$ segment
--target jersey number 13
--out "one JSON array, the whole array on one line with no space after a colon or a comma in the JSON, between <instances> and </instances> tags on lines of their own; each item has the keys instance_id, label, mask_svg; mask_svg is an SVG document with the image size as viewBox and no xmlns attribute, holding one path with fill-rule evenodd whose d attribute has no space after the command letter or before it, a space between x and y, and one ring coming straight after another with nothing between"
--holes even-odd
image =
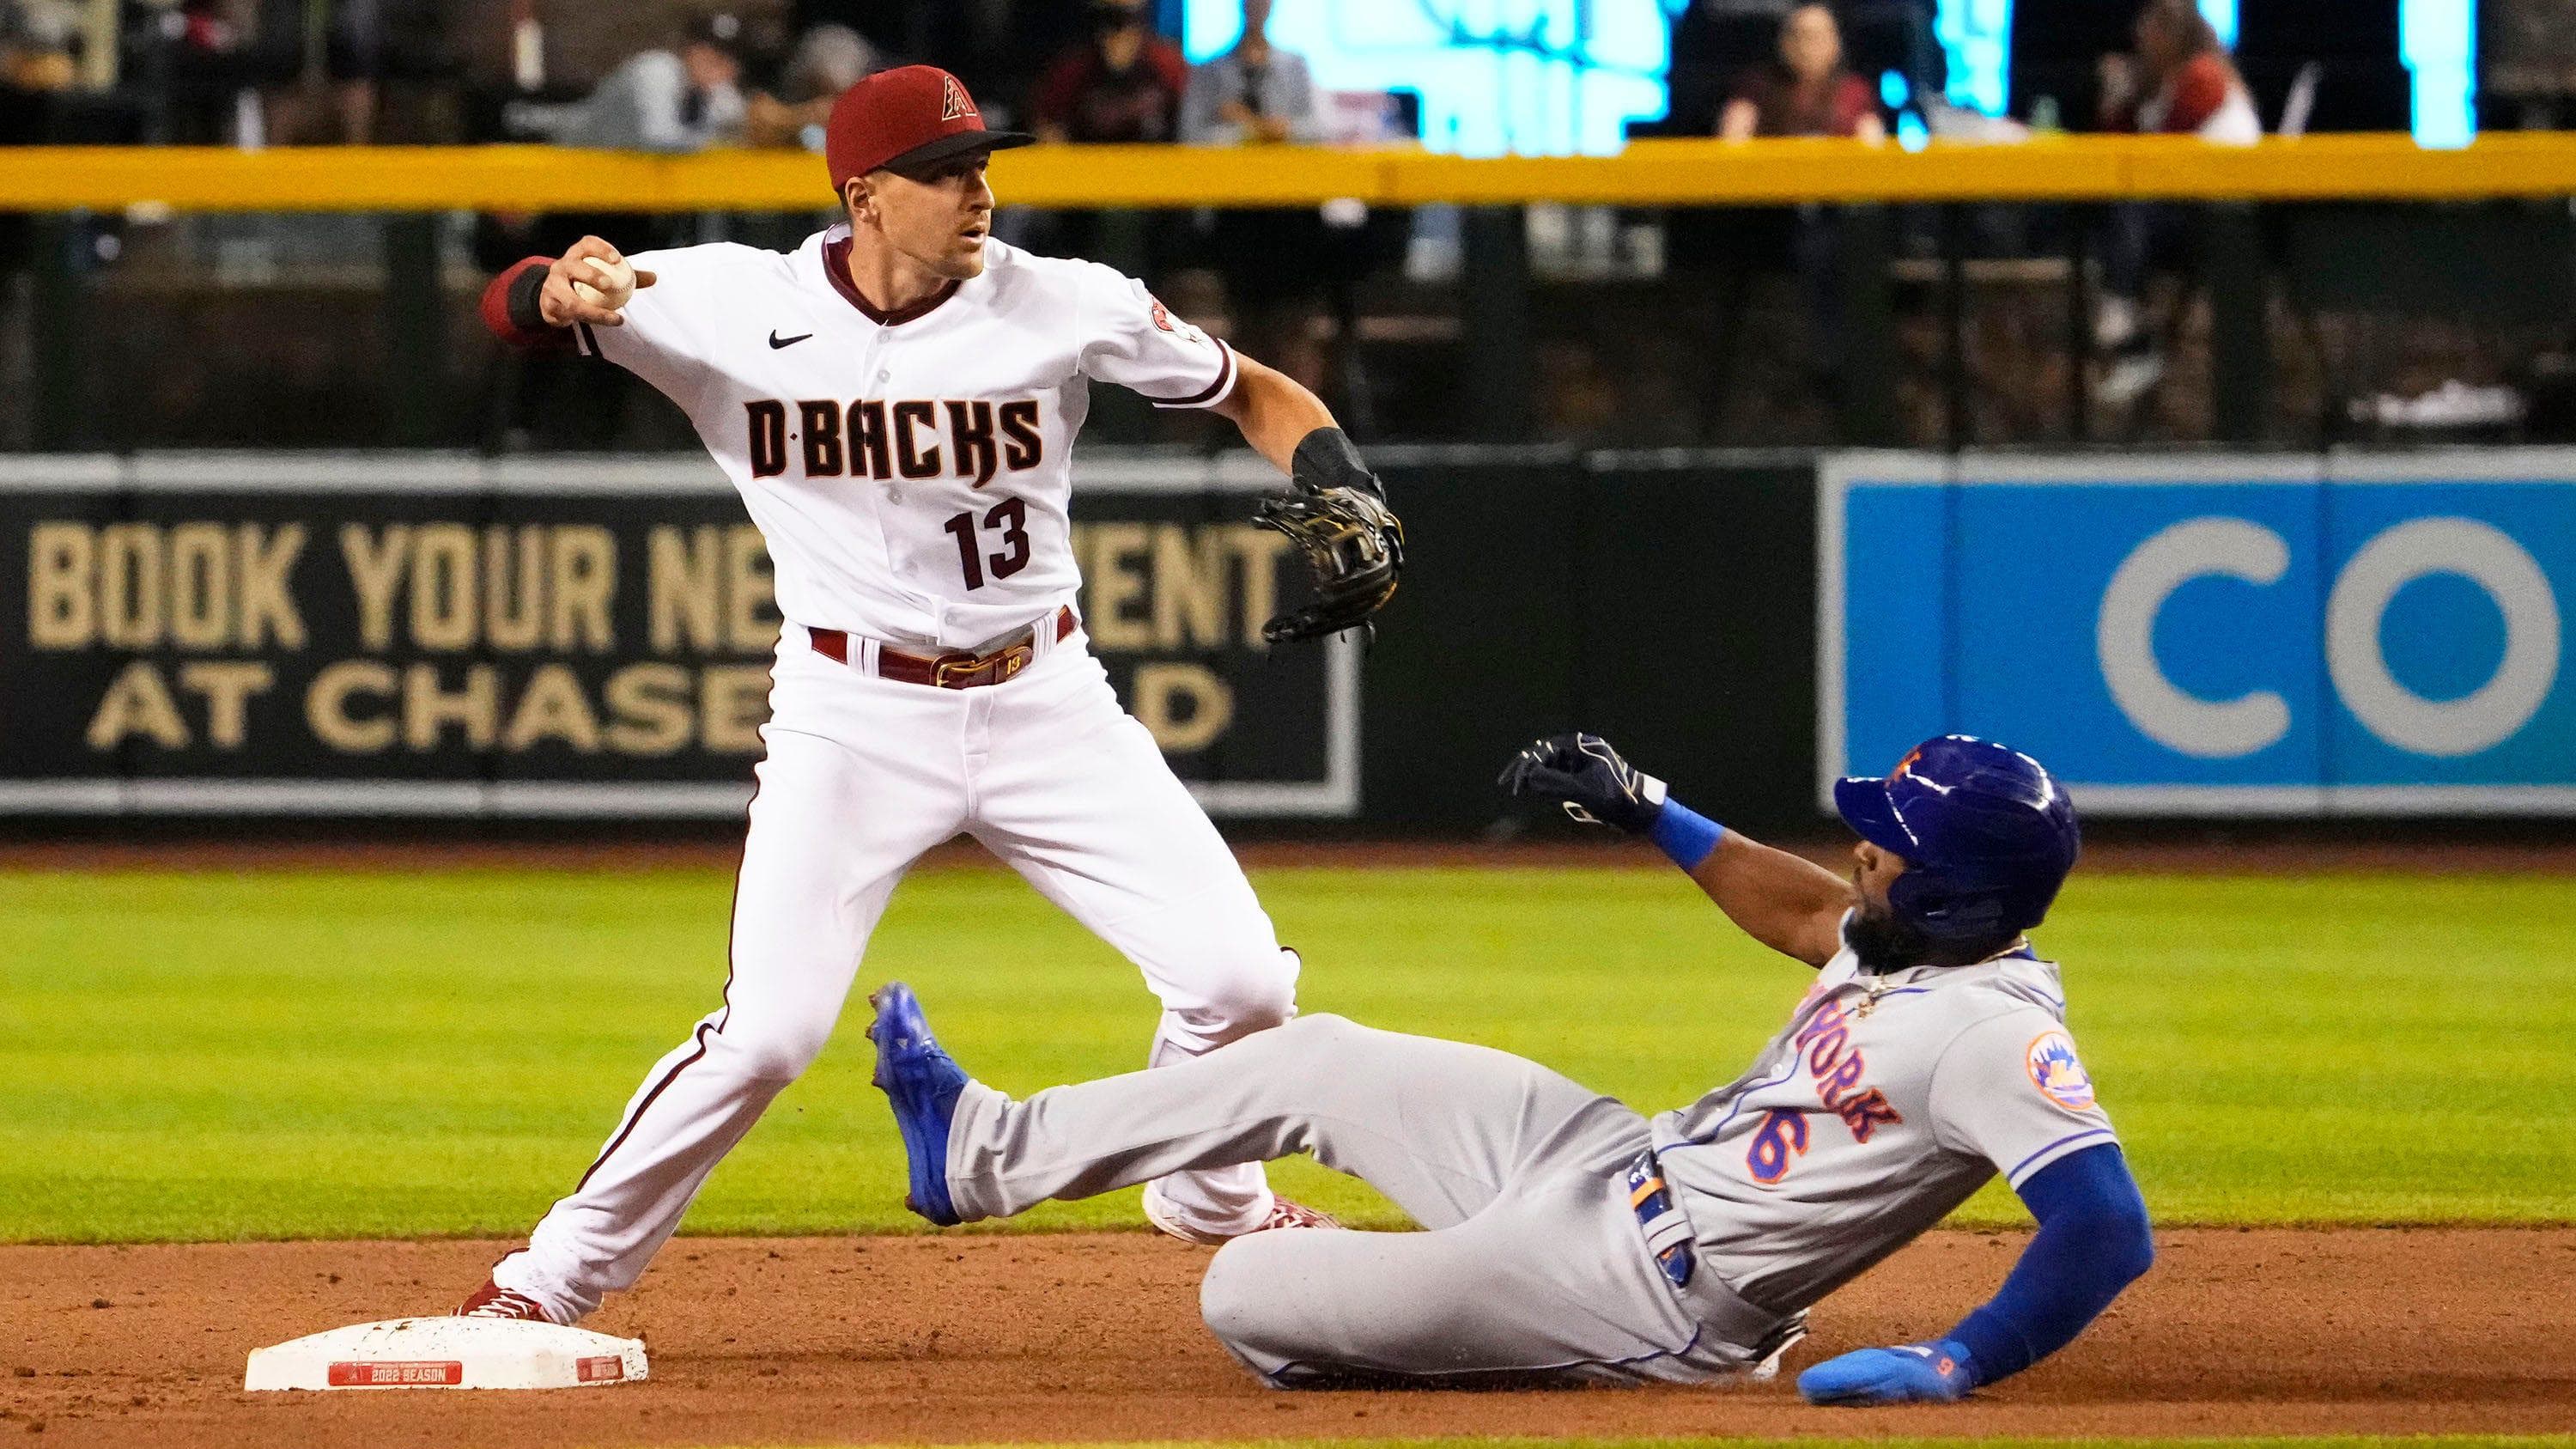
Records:
<instances>
[{"instance_id":1,"label":"jersey number 13","mask_svg":"<svg viewBox=\"0 0 2576 1449\"><path fill-rule=\"evenodd\" d=\"M950 518L943 527L956 539L965 587L970 590L983 588L989 574L992 579L1006 579L1024 568L1031 559L1031 544L1026 529L1026 505L1016 497L1004 497L981 515L982 530L998 530L1005 551L986 555L979 537L977 516L972 510L961 512Z\"/></svg>"}]
</instances>

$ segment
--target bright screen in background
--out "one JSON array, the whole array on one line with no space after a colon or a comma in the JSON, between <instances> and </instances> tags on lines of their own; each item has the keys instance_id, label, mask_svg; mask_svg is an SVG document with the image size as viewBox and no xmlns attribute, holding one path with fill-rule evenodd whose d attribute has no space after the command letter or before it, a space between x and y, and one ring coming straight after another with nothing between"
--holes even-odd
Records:
<instances>
[{"instance_id":1,"label":"bright screen in background","mask_svg":"<svg viewBox=\"0 0 2576 1449\"><path fill-rule=\"evenodd\" d=\"M1422 95L1422 135L1430 149L1467 155L1609 153L1621 149L1627 122L1665 114L1670 16L1663 0L1277 0L1268 33L1273 45L1304 55L1323 89L1364 90L1413 89ZM1236 43L1242 24L1240 0L1186 0L1184 45L1193 63L1221 55Z\"/></svg>"},{"instance_id":2,"label":"bright screen in background","mask_svg":"<svg viewBox=\"0 0 2576 1449\"><path fill-rule=\"evenodd\" d=\"M1690 0L1277 0L1269 35L1275 45L1304 54L1324 89L1415 89L1423 96L1423 137L1430 149L1471 155L1609 153L1622 147L1626 122L1665 114L1670 14ZM2425 146L2464 146L2474 133L2476 0L2403 0L2403 60L2414 77L2414 134ZM1935 29L1948 58L1950 103L2000 115L2008 89L2012 0L1937 0ZM1241 30L1240 0L1185 0L1185 49L1194 63L1232 48ZM2223 41L2234 43L2242 0L2197 0Z\"/></svg>"},{"instance_id":3,"label":"bright screen in background","mask_svg":"<svg viewBox=\"0 0 2576 1449\"><path fill-rule=\"evenodd\" d=\"M2400 7L2401 57L2412 78L2414 135L2424 146L2455 147L2468 145L2476 130L2474 106L2476 39L2475 0L2404 0Z\"/></svg>"}]
</instances>

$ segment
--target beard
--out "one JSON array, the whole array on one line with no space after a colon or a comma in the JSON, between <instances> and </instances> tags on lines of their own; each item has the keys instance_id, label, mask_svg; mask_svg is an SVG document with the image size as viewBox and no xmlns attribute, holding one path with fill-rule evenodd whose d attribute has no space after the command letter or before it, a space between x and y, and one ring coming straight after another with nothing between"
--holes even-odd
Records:
<instances>
[{"instance_id":1,"label":"beard","mask_svg":"<svg viewBox=\"0 0 2576 1449\"><path fill-rule=\"evenodd\" d=\"M1927 963L1934 953L1934 944L1919 929L1888 914L1884 908L1865 904L1850 922L1846 935L1864 973L1883 974Z\"/></svg>"}]
</instances>

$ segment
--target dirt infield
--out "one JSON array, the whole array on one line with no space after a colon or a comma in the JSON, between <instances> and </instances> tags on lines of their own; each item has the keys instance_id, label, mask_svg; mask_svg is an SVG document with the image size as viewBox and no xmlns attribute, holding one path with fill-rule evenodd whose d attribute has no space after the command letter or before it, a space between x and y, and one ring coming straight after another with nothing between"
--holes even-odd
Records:
<instances>
[{"instance_id":1,"label":"dirt infield","mask_svg":"<svg viewBox=\"0 0 2576 1449\"><path fill-rule=\"evenodd\" d=\"M547 1394L243 1394L238 1387L247 1350L336 1324L448 1307L503 1245L459 1242L0 1248L0 1434L41 1430L46 1446L480 1446L1022 1441L1421 1435L2097 1435L2576 1430L2576 1229L2219 1230L2163 1234L2159 1267L2067 1354L1960 1407L1867 1411L1805 1409L1787 1383L1727 1390L1289 1394L1260 1389L1213 1344L1195 1319L1195 1283L1207 1253L1144 1234L681 1241L594 1325L649 1341L651 1383ZM1792 1368L1853 1346L1922 1337L1992 1290L2023 1240L2015 1234L1934 1233L1825 1305Z\"/></svg>"}]
</instances>

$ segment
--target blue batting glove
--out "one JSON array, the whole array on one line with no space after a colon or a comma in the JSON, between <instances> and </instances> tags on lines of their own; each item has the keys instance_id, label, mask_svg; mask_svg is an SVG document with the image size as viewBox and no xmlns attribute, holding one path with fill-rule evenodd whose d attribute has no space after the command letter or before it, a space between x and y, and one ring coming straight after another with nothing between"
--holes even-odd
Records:
<instances>
[{"instance_id":1,"label":"blue batting glove","mask_svg":"<svg viewBox=\"0 0 2576 1449\"><path fill-rule=\"evenodd\" d=\"M1966 1349L1957 1342L1945 1340L1890 1348L1870 1348L1847 1353L1809 1368L1798 1377L1797 1388L1809 1403L1819 1405L1864 1406L1914 1402L1953 1402L1966 1396L1974 1384Z\"/></svg>"}]
</instances>

